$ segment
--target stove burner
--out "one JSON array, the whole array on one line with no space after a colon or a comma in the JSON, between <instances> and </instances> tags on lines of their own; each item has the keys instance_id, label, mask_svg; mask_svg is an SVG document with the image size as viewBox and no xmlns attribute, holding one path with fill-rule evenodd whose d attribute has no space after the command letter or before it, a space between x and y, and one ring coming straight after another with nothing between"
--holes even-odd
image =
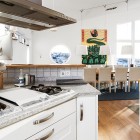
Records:
<instances>
[{"instance_id":1,"label":"stove burner","mask_svg":"<svg viewBox=\"0 0 140 140\"><path fill-rule=\"evenodd\" d=\"M58 93L62 91L61 87L57 86L45 86L42 84L37 85L39 86L33 86L29 89L33 90L38 91L45 93L47 93L49 95L53 95Z\"/></svg>"},{"instance_id":2,"label":"stove burner","mask_svg":"<svg viewBox=\"0 0 140 140\"><path fill-rule=\"evenodd\" d=\"M0 111L2 108L2 110L6 109L7 106L5 104L1 103L0 104Z\"/></svg>"}]
</instances>

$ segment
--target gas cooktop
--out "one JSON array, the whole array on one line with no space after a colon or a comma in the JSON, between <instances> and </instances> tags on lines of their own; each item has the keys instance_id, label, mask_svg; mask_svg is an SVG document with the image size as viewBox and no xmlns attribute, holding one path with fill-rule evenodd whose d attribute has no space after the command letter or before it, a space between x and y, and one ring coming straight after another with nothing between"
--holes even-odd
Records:
<instances>
[{"instance_id":1,"label":"gas cooktop","mask_svg":"<svg viewBox=\"0 0 140 140\"><path fill-rule=\"evenodd\" d=\"M26 88L20 88L22 87L15 88L8 90L6 90L1 93L0 94L0 116L3 115L4 115L17 111L23 111L27 109L30 109L36 106L37 105L47 104L48 103L57 101L64 100L68 97L69 97L74 94L75 94L75 91L68 89L64 89L58 86L46 86L42 84L38 84L40 85L35 85L28 89Z\"/></svg>"},{"instance_id":2,"label":"gas cooktop","mask_svg":"<svg viewBox=\"0 0 140 140\"><path fill-rule=\"evenodd\" d=\"M66 93L70 91L71 90L65 89L60 88L62 87L56 86L46 86L43 84L38 84L40 85L33 86L32 85L30 89L33 90L45 93L49 95L59 95L60 93L63 94L61 93Z\"/></svg>"}]
</instances>

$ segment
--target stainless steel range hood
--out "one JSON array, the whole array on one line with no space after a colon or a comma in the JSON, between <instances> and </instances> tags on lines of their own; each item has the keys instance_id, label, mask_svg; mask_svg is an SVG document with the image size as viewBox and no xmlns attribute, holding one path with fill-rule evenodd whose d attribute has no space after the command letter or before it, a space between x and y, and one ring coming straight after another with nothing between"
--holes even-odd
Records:
<instances>
[{"instance_id":1,"label":"stainless steel range hood","mask_svg":"<svg viewBox=\"0 0 140 140\"><path fill-rule=\"evenodd\" d=\"M35 30L42 30L56 27L61 26L67 25L69 24L76 23L76 20L56 11L50 9L39 5L30 1L26 0L0 0L0 23L6 24L9 25L21 27L25 28L29 28Z\"/></svg>"}]
</instances>

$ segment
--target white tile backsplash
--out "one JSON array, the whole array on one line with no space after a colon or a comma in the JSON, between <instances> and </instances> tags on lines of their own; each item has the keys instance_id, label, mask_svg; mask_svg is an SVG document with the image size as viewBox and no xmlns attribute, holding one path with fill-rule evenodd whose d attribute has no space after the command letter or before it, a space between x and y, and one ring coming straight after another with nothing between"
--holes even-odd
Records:
<instances>
[{"instance_id":1,"label":"white tile backsplash","mask_svg":"<svg viewBox=\"0 0 140 140\"><path fill-rule=\"evenodd\" d=\"M36 77L41 77L39 78L44 77L44 75L43 71L38 72L36 73Z\"/></svg>"},{"instance_id":2,"label":"white tile backsplash","mask_svg":"<svg viewBox=\"0 0 140 140\"><path fill-rule=\"evenodd\" d=\"M56 78L60 77L60 71L70 71L70 77L68 78L75 78L77 76L83 78L84 71L83 68L79 68L77 67L75 68L27 68L23 69L23 74L27 74L26 73L28 74L35 75L35 78L36 82L40 82L55 81L56 79ZM17 79L19 75L20 69L16 69L18 68L14 69L9 69L4 71L4 83L12 82L16 83L15 82Z\"/></svg>"},{"instance_id":3,"label":"white tile backsplash","mask_svg":"<svg viewBox=\"0 0 140 140\"><path fill-rule=\"evenodd\" d=\"M51 69L49 68L44 68L44 72L47 72L45 71L50 72Z\"/></svg>"},{"instance_id":4,"label":"white tile backsplash","mask_svg":"<svg viewBox=\"0 0 140 140\"><path fill-rule=\"evenodd\" d=\"M29 74L30 73L30 69L28 68L24 69L23 70L24 75L25 74Z\"/></svg>"},{"instance_id":5,"label":"white tile backsplash","mask_svg":"<svg viewBox=\"0 0 140 140\"><path fill-rule=\"evenodd\" d=\"M57 77L57 71L51 71L51 77Z\"/></svg>"},{"instance_id":6,"label":"white tile backsplash","mask_svg":"<svg viewBox=\"0 0 140 140\"><path fill-rule=\"evenodd\" d=\"M58 68L51 68L50 71L53 72L55 71L56 73L57 69Z\"/></svg>"},{"instance_id":7,"label":"white tile backsplash","mask_svg":"<svg viewBox=\"0 0 140 140\"><path fill-rule=\"evenodd\" d=\"M44 77L48 77L52 74L51 73L50 71L44 71Z\"/></svg>"},{"instance_id":8,"label":"white tile backsplash","mask_svg":"<svg viewBox=\"0 0 140 140\"><path fill-rule=\"evenodd\" d=\"M15 77L15 73L9 72L8 73L7 77L10 78L14 78Z\"/></svg>"},{"instance_id":9,"label":"white tile backsplash","mask_svg":"<svg viewBox=\"0 0 140 140\"><path fill-rule=\"evenodd\" d=\"M35 72L36 72L36 68L30 68L30 73Z\"/></svg>"},{"instance_id":10,"label":"white tile backsplash","mask_svg":"<svg viewBox=\"0 0 140 140\"><path fill-rule=\"evenodd\" d=\"M71 71L71 76L78 76L78 75L77 71Z\"/></svg>"}]
</instances>

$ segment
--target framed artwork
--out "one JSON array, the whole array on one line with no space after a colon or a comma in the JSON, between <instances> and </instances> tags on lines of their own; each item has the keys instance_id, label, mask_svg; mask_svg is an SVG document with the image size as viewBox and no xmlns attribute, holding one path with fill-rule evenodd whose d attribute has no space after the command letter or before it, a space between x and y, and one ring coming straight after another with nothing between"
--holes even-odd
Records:
<instances>
[{"instance_id":1,"label":"framed artwork","mask_svg":"<svg viewBox=\"0 0 140 140\"><path fill-rule=\"evenodd\" d=\"M107 57L106 55L99 55L100 48L102 45L106 45L107 41L107 30L103 29L82 29L81 32L81 37L82 45L88 46L88 55L82 55L82 63L85 64L89 65L100 64L105 64Z\"/></svg>"}]
</instances>

